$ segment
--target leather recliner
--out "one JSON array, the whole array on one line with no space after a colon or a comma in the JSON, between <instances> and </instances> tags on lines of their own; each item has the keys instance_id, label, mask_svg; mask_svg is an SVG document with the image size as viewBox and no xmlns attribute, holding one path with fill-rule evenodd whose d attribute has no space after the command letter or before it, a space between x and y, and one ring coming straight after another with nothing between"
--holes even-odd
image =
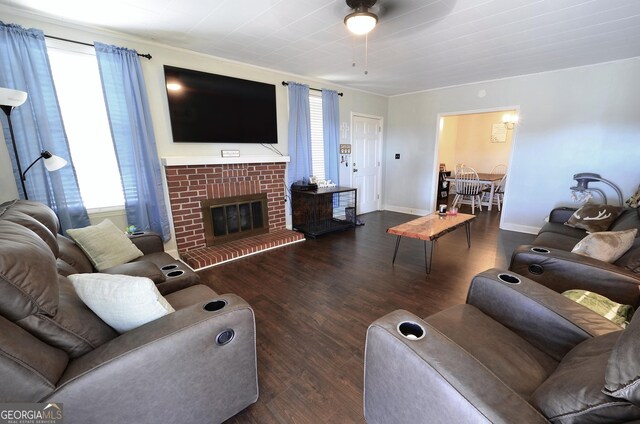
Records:
<instances>
[{"instance_id":1,"label":"leather recliner","mask_svg":"<svg viewBox=\"0 0 640 424\"><path fill-rule=\"evenodd\" d=\"M0 210L0 382L0 402L62 402L65 423L138 423L179 422L183 423L222 422L256 401L258 396L255 341L255 321L252 309L244 300L232 294L219 295L205 285L196 284L164 296L176 311L125 333L118 334L83 304L67 277L58 273L56 237L40 222L24 214L17 220L7 207Z\"/></svg>"},{"instance_id":2,"label":"leather recliner","mask_svg":"<svg viewBox=\"0 0 640 424\"><path fill-rule=\"evenodd\" d=\"M638 308L640 304L640 209L627 208L611 225L609 231L618 231L636 228L638 233L634 244L623 256L613 263L606 262L570 252L574 246L588 234L584 230L563 225L576 210L562 207L553 209L550 214L548 223L544 225L531 245L520 246L514 250L509 269L561 293L567 290L580 289L595 292L617 302Z\"/></svg>"},{"instance_id":3,"label":"leather recliner","mask_svg":"<svg viewBox=\"0 0 640 424\"><path fill-rule=\"evenodd\" d=\"M640 360L637 355L640 344L640 318L637 314L625 330L601 316L528 278L493 269L475 276L470 286L466 304L458 305L423 319L403 310L392 312L371 324L367 333L365 356L364 414L368 424L433 423L625 423L640 419Z\"/></svg>"},{"instance_id":4,"label":"leather recliner","mask_svg":"<svg viewBox=\"0 0 640 424\"><path fill-rule=\"evenodd\" d=\"M48 244L57 259L58 273L65 276L78 273L88 273L97 272L89 259L77 244L59 233L59 221L54 212L47 206L39 202L24 200L14 200L0 204L0 208L3 212L3 219L18 223L38 233ZM182 262L175 259L165 251L162 239L157 233L149 232L138 232L128 237L144 255L128 263L114 266L100 272L111 274L120 274L150 278L156 285L161 294L167 294L199 283L199 276Z\"/></svg>"}]
</instances>

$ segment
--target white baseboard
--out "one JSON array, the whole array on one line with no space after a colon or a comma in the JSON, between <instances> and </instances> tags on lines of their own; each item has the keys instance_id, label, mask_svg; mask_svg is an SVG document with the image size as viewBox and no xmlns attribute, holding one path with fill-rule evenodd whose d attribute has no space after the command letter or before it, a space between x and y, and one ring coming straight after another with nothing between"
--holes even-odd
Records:
<instances>
[{"instance_id":1,"label":"white baseboard","mask_svg":"<svg viewBox=\"0 0 640 424\"><path fill-rule=\"evenodd\" d=\"M505 230L537 235L541 227L528 226L524 225L508 223L502 223L500 229Z\"/></svg>"},{"instance_id":2,"label":"white baseboard","mask_svg":"<svg viewBox=\"0 0 640 424\"><path fill-rule=\"evenodd\" d=\"M410 208L392 205L383 205L383 209L386 210L394 212L403 213L422 216L426 215L431 212L426 211L428 210Z\"/></svg>"}]
</instances>

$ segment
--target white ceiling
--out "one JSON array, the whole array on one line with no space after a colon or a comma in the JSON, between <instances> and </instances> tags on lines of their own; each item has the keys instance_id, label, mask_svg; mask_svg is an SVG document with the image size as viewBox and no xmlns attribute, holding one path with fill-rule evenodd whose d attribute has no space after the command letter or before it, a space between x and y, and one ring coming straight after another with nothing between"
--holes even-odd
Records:
<instances>
[{"instance_id":1,"label":"white ceiling","mask_svg":"<svg viewBox=\"0 0 640 424\"><path fill-rule=\"evenodd\" d=\"M109 29L154 40L165 44L287 72L330 81L345 86L386 95L391 95L640 56L640 0L379 0L376 8L380 16L378 26L370 33L368 43L368 76L364 72L365 41L363 36L355 38L349 34L342 20L349 10L343 0L101 0L0 0L3 4L61 20Z\"/></svg>"}]
</instances>

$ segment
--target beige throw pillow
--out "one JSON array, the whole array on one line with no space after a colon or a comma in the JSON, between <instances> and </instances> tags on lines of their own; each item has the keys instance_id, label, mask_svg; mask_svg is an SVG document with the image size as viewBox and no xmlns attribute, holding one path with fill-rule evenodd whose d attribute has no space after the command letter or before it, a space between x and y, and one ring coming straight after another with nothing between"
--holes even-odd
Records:
<instances>
[{"instance_id":1,"label":"beige throw pillow","mask_svg":"<svg viewBox=\"0 0 640 424\"><path fill-rule=\"evenodd\" d=\"M68 277L81 300L97 315L105 322L119 333L128 331L173 312L174 309L159 292L152 280L145 277L136 277L120 275L93 273L73 274Z\"/></svg>"},{"instance_id":2,"label":"beige throw pillow","mask_svg":"<svg viewBox=\"0 0 640 424\"><path fill-rule=\"evenodd\" d=\"M573 248L572 253L576 253L610 263L614 262L630 249L634 242L635 237L637 233L637 229L631 229L622 231L608 231L593 233L588 235L584 238Z\"/></svg>"},{"instance_id":3,"label":"beige throw pillow","mask_svg":"<svg viewBox=\"0 0 640 424\"><path fill-rule=\"evenodd\" d=\"M91 261L97 270L101 271L114 266L128 262L143 255L143 253L132 243L130 239L109 220L107 219L96 225L77 229L70 229L66 232L84 252Z\"/></svg>"},{"instance_id":4,"label":"beige throw pillow","mask_svg":"<svg viewBox=\"0 0 640 424\"><path fill-rule=\"evenodd\" d=\"M566 225L571 227L583 229L589 232L600 232L608 230L613 223L622 212L623 208L617 206L592 204L586 204L580 208L569 218L565 224Z\"/></svg>"}]
</instances>

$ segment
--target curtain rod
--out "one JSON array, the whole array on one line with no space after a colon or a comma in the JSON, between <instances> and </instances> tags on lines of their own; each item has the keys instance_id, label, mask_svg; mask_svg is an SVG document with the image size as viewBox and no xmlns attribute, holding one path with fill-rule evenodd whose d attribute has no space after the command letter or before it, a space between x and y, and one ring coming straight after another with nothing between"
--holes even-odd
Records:
<instances>
[{"instance_id":1,"label":"curtain rod","mask_svg":"<svg viewBox=\"0 0 640 424\"><path fill-rule=\"evenodd\" d=\"M46 38L56 39L57 40L69 42L82 45L94 47L94 44L90 43L87 43L79 41L63 38L57 37L55 36L45 35ZM149 54L145 54L137 53L138 56L147 58L147 59L151 60L152 56Z\"/></svg>"},{"instance_id":2,"label":"curtain rod","mask_svg":"<svg viewBox=\"0 0 640 424\"><path fill-rule=\"evenodd\" d=\"M317 91L322 91L322 89L312 88L311 87L308 89L312 90ZM282 85L284 86L288 86L288 83L286 81L282 81ZM343 96L343 93L341 92L336 93L340 96Z\"/></svg>"}]
</instances>

